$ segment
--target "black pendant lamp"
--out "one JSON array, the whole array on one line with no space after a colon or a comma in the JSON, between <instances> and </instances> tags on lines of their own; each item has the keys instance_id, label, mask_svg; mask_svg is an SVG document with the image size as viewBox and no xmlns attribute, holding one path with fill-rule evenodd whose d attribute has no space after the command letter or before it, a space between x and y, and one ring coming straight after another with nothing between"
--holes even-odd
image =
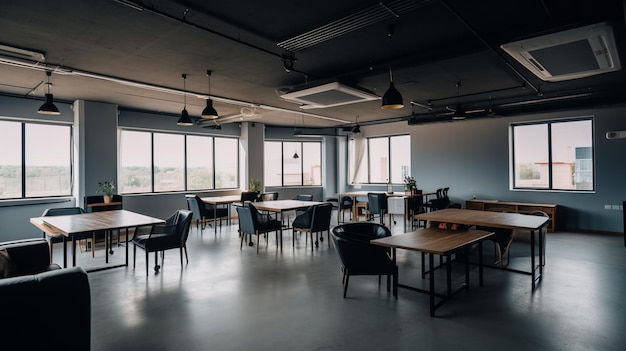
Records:
<instances>
[{"instance_id":1,"label":"black pendant lamp","mask_svg":"<svg viewBox=\"0 0 626 351\"><path fill-rule=\"evenodd\" d=\"M207 70L207 74L209 81L209 97L206 102L206 106L203 110L201 114L201 117L205 119L216 119L219 117L217 112L213 106L213 101L211 100L210 89L211 85L210 83L210 79L212 71L211 70Z\"/></svg>"},{"instance_id":2,"label":"black pendant lamp","mask_svg":"<svg viewBox=\"0 0 626 351\"><path fill-rule=\"evenodd\" d=\"M456 84L457 90L457 103L455 107L455 110L452 116L453 121L454 120L462 120L467 118L467 116L465 112L465 109L461 106L460 101L460 88L461 82L457 82Z\"/></svg>"},{"instance_id":3,"label":"black pendant lamp","mask_svg":"<svg viewBox=\"0 0 626 351\"><path fill-rule=\"evenodd\" d=\"M297 150L296 150L293 155L292 158L295 159L299 159L299 154L298 156Z\"/></svg>"},{"instance_id":4,"label":"black pendant lamp","mask_svg":"<svg viewBox=\"0 0 626 351\"><path fill-rule=\"evenodd\" d=\"M399 109L404 107L402 95L400 93L395 87L393 82L393 78L391 66L391 38L393 34L394 30L394 25L389 25L387 34L390 39L389 71L390 85L388 89L383 96L381 109Z\"/></svg>"},{"instance_id":5,"label":"black pendant lamp","mask_svg":"<svg viewBox=\"0 0 626 351\"><path fill-rule=\"evenodd\" d=\"M393 81L391 67L391 65L389 69L390 79L390 86L383 96L382 100L382 104L381 109L399 109L404 107L402 95L400 93L395 87Z\"/></svg>"},{"instance_id":6,"label":"black pendant lamp","mask_svg":"<svg viewBox=\"0 0 626 351\"><path fill-rule=\"evenodd\" d=\"M37 113L41 114L54 115L59 115L60 112L53 102L53 96L50 92L50 85L51 85L50 81L51 71L46 71L47 81L46 83L47 87L47 93L45 93L45 102L38 109Z\"/></svg>"},{"instance_id":7,"label":"black pendant lamp","mask_svg":"<svg viewBox=\"0 0 626 351\"><path fill-rule=\"evenodd\" d=\"M182 74L182 76L184 84L184 107L181 113L181 117L179 119L177 123L177 125L182 126L192 126L193 122L189 116L189 115L186 109L186 79L187 75L186 74Z\"/></svg>"}]
</instances>

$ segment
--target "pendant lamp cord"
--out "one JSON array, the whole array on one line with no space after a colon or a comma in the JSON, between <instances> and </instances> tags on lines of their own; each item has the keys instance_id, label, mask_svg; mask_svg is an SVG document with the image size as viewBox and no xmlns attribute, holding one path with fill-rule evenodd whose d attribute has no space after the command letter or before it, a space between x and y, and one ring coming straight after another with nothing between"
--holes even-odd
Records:
<instances>
[{"instance_id":1,"label":"pendant lamp cord","mask_svg":"<svg viewBox=\"0 0 626 351\"><path fill-rule=\"evenodd\" d=\"M187 75L186 74L182 74L183 81L184 85L184 109L186 109L186 79Z\"/></svg>"}]
</instances>

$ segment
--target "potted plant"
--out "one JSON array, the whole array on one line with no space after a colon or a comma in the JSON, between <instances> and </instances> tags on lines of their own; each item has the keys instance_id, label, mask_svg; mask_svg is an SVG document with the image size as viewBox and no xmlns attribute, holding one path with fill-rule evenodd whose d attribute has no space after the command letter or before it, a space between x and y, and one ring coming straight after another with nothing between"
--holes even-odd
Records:
<instances>
[{"instance_id":1,"label":"potted plant","mask_svg":"<svg viewBox=\"0 0 626 351\"><path fill-rule=\"evenodd\" d=\"M103 194L104 203L109 203L112 201L112 197L115 192L115 185L114 181L110 180L111 181L106 181L98 183L99 186L97 192Z\"/></svg>"},{"instance_id":2,"label":"potted plant","mask_svg":"<svg viewBox=\"0 0 626 351\"><path fill-rule=\"evenodd\" d=\"M259 193L260 192L262 187L261 185L261 181L260 179L250 178L249 183L249 191L251 192L255 192Z\"/></svg>"},{"instance_id":3,"label":"potted plant","mask_svg":"<svg viewBox=\"0 0 626 351\"><path fill-rule=\"evenodd\" d=\"M408 175L404 177L405 191L406 194L408 195L412 195L414 190L416 190L416 182L414 178Z\"/></svg>"}]
</instances>

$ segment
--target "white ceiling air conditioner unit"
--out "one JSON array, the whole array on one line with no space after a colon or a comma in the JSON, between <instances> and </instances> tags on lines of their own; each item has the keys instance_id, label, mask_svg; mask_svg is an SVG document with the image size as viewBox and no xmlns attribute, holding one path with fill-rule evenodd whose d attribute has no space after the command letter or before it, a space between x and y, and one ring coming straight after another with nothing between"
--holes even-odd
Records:
<instances>
[{"instance_id":1,"label":"white ceiling air conditioner unit","mask_svg":"<svg viewBox=\"0 0 626 351\"><path fill-rule=\"evenodd\" d=\"M341 84L337 82L335 82L293 91L280 95L281 99L300 104L302 109L325 108L368 101L377 100L381 98L377 95Z\"/></svg>"},{"instance_id":2,"label":"white ceiling air conditioner unit","mask_svg":"<svg viewBox=\"0 0 626 351\"><path fill-rule=\"evenodd\" d=\"M617 70L621 68L613 33L611 26L604 22L579 28L514 42L502 45L501 48L534 74L542 80L553 82L585 77Z\"/></svg>"}]
</instances>

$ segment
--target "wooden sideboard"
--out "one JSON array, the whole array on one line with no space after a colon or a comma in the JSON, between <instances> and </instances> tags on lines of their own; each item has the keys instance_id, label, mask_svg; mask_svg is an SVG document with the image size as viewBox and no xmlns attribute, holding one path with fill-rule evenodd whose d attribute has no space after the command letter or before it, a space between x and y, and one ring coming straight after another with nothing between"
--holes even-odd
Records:
<instances>
[{"instance_id":1,"label":"wooden sideboard","mask_svg":"<svg viewBox=\"0 0 626 351\"><path fill-rule=\"evenodd\" d=\"M546 213L550 219L548 223L547 230L550 232L554 232L556 228L556 224L557 204L530 203L489 200L466 200L466 209L489 211L506 212L526 214L530 214L537 211L541 211Z\"/></svg>"}]
</instances>

